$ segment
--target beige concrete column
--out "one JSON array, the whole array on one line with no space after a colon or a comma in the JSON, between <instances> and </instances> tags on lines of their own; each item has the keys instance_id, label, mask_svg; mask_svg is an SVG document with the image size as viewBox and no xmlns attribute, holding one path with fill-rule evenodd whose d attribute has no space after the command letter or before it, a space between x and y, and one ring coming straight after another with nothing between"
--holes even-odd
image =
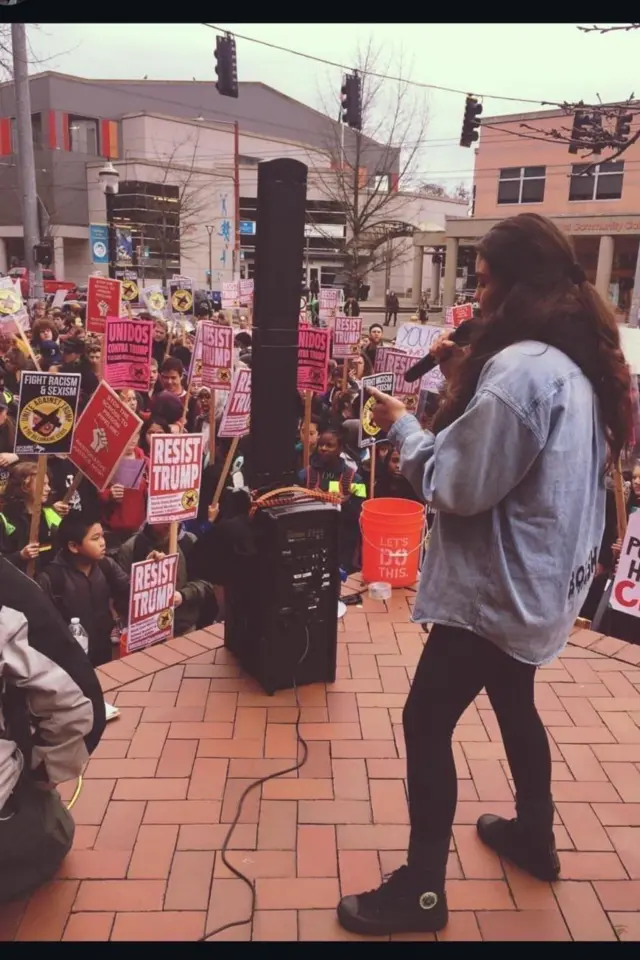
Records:
<instances>
[{"instance_id":1,"label":"beige concrete column","mask_svg":"<svg viewBox=\"0 0 640 960\"><path fill-rule=\"evenodd\" d=\"M640 243L639 246L636 263L634 283L632 294L631 306L629 316L629 325L633 327L640 327Z\"/></svg>"},{"instance_id":2,"label":"beige concrete column","mask_svg":"<svg viewBox=\"0 0 640 960\"><path fill-rule=\"evenodd\" d=\"M430 303L437 304L440 296L441 270L441 263L432 260L431 271L431 284Z\"/></svg>"},{"instance_id":3,"label":"beige concrete column","mask_svg":"<svg viewBox=\"0 0 640 960\"><path fill-rule=\"evenodd\" d=\"M0 274L6 274L8 270L8 262L6 250L6 242L4 238L0 238Z\"/></svg>"},{"instance_id":4,"label":"beige concrete column","mask_svg":"<svg viewBox=\"0 0 640 960\"><path fill-rule=\"evenodd\" d=\"M412 281L412 300L417 306L420 302L422 291L423 270L424 256L424 248L421 246L414 246L414 255Z\"/></svg>"},{"instance_id":5,"label":"beige concrete column","mask_svg":"<svg viewBox=\"0 0 640 960\"><path fill-rule=\"evenodd\" d=\"M443 299L443 308L453 306L455 302L456 290L457 265L459 242L458 238L448 238L446 242L446 268L444 280Z\"/></svg>"},{"instance_id":6,"label":"beige concrete column","mask_svg":"<svg viewBox=\"0 0 640 960\"><path fill-rule=\"evenodd\" d=\"M55 236L53 239L53 267L56 279L65 280L64 244L63 238L59 236Z\"/></svg>"},{"instance_id":7,"label":"beige concrete column","mask_svg":"<svg viewBox=\"0 0 640 960\"><path fill-rule=\"evenodd\" d=\"M604 235L600 237L595 286L602 297L607 300L609 299L609 287L612 272L614 251L614 238L611 236Z\"/></svg>"}]
</instances>

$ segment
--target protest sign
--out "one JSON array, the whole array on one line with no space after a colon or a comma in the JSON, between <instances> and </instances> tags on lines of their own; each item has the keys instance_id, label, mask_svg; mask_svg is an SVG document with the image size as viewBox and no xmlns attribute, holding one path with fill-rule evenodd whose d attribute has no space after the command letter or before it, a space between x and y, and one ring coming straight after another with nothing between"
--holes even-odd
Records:
<instances>
[{"instance_id":1,"label":"protest sign","mask_svg":"<svg viewBox=\"0 0 640 960\"><path fill-rule=\"evenodd\" d=\"M71 447L81 383L81 373L70 374L23 371L21 375L19 405L16 423L15 448L14 452L19 456L46 454L68 454Z\"/></svg>"},{"instance_id":2,"label":"protest sign","mask_svg":"<svg viewBox=\"0 0 640 960\"><path fill-rule=\"evenodd\" d=\"M105 331L104 378L114 389L130 389L143 391L148 391L150 378L150 365L155 322L148 320L131 320L107 317Z\"/></svg>"},{"instance_id":3,"label":"protest sign","mask_svg":"<svg viewBox=\"0 0 640 960\"><path fill-rule=\"evenodd\" d=\"M65 302L68 292L68 290L64 288L55 291L51 304L51 310L53 310L61 308Z\"/></svg>"},{"instance_id":4,"label":"protest sign","mask_svg":"<svg viewBox=\"0 0 640 960\"><path fill-rule=\"evenodd\" d=\"M470 303L447 308L446 313L446 323L456 328L464 321L473 319L474 313L474 309L471 303Z\"/></svg>"},{"instance_id":5,"label":"protest sign","mask_svg":"<svg viewBox=\"0 0 640 960\"><path fill-rule=\"evenodd\" d=\"M241 306L240 305L240 281L231 281L222 284L222 294L221 301L223 309L229 309Z\"/></svg>"},{"instance_id":6,"label":"protest sign","mask_svg":"<svg viewBox=\"0 0 640 960\"><path fill-rule=\"evenodd\" d=\"M233 358L233 328L221 325L208 321L200 321L197 332L197 342L201 364L199 375L202 385L215 390L229 390L231 386ZM194 356L198 352L194 349Z\"/></svg>"},{"instance_id":7,"label":"protest sign","mask_svg":"<svg viewBox=\"0 0 640 960\"><path fill-rule=\"evenodd\" d=\"M141 426L142 422L105 382L101 381L78 420L74 433L69 458L74 464L100 492L108 485L125 450L131 439Z\"/></svg>"},{"instance_id":8,"label":"protest sign","mask_svg":"<svg viewBox=\"0 0 640 960\"><path fill-rule=\"evenodd\" d=\"M421 388L421 380L419 379L411 383L406 382L405 377L406 371L415 363L417 358L410 353L390 347L379 347L376 352L375 367L375 373L392 373L394 378L392 394L403 401L409 412L415 413Z\"/></svg>"},{"instance_id":9,"label":"protest sign","mask_svg":"<svg viewBox=\"0 0 640 960\"><path fill-rule=\"evenodd\" d=\"M358 355L360 351L359 346L362 328L362 319L359 317L336 316L333 334L333 359L345 359Z\"/></svg>"},{"instance_id":10,"label":"protest sign","mask_svg":"<svg viewBox=\"0 0 640 960\"><path fill-rule=\"evenodd\" d=\"M149 523L162 524L188 520L197 516L202 468L202 450L203 438L202 434L191 434L175 435L155 434L150 437L149 489L147 518Z\"/></svg>"},{"instance_id":11,"label":"protest sign","mask_svg":"<svg viewBox=\"0 0 640 960\"><path fill-rule=\"evenodd\" d=\"M193 281L189 278L178 276L174 276L169 283L169 296L172 312L180 317L194 316L194 309Z\"/></svg>"},{"instance_id":12,"label":"protest sign","mask_svg":"<svg viewBox=\"0 0 640 960\"><path fill-rule=\"evenodd\" d=\"M610 606L617 611L640 618L640 511L631 513L623 543L610 601ZM576 589L578 587L576 574Z\"/></svg>"},{"instance_id":13,"label":"protest sign","mask_svg":"<svg viewBox=\"0 0 640 960\"><path fill-rule=\"evenodd\" d=\"M29 329L30 325L29 316L24 304L19 282L15 284L11 278L3 276L0 280L0 324L3 332L12 335L19 335L21 330Z\"/></svg>"},{"instance_id":14,"label":"protest sign","mask_svg":"<svg viewBox=\"0 0 640 960\"><path fill-rule=\"evenodd\" d=\"M88 280L86 310L86 326L87 332L95 334L104 334L107 316L119 317L121 313L121 302L122 286L120 280L105 278L101 276L90 276Z\"/></svg>"},{"instance_id":15,"label":"protest sign","mask_svg":"<svg viewBox=\"0 0 640 960\"><path fill-rule=\"evenodd\" d=\"M178 565L178 553L173 553L159 560L147 560L132 564L126 652L131 653L172 637L174 626L174 612L175 588Z\"/></svg>"},{"instance_id":16,"label":"protest sign","mask_svg":"<svg viewBox=\"0 0 640 960\"><path fill-rule=\"evenodd\" d=\"M308 390L321 393L327 389L329 352L331 331L310 327L301 327L298 332L298 357L297 386L300 391Z\"/></svg>"},{"instance_id":17,"label":"protest sign","mask_svg":"<svg viewBox=\"0 0 640 960\"><path fill-rule=\"evenodd\" d=\"M319 318L324 321L326 325L332 327L338 311L338 307L340 291L335 288L321 288L319 294Z\"/></svg>"},{"instance_id":18,"label":"protest sign","mask_svg":"<svg viewBox=\"0 0 640 960\"><path fill-rule=\"evenodd\" d=\"M620 336L621 346L627 363L630 368L632 374L640 376L640 328L627 327L621 324L618 327Z\"/></svg>"},{"instance_id":19,"label":"protest sign","mask_svg":"<svg viewBox=\"0 0 640 960\"><path fill-rule=\"evenodd\" d=\"M416 323L406 323L399 326L395 341L395 347L404 350L412 350L421 351L422 356L429 350L432 343L442 335L448 331L442 326L424 325Z\"/></svg>"},{"instance_id":20,"label":"protest sign","mask_svg":"<svg viewBox=\"0 0 640 960\"><path fill-rule=\"evenodd\" d=\"M165 296L161 284L154 284L142 288L142 300L148 312L155 318L164 319L167 305Z\"/></svg>"},{"instance_id":21,"label":"protest sign","mask_svg":"<svg viewBox=\"0 0 640 960\"><path fill-rule=\"evenodd\" d=\"M360 402L359 435L359 447L370 447L386 439L386 432L372 422L372 412L376 399L368 394L368 389L372 387L384 393L391 395L393 390L394 376L390 373L379 373L362 379Z\"/></svg>"},{"instance_id":22,"label":"protest sign","mask_svg":"<svg viewBox=\"0 0 640 960\"><path fill-rule=\"evenodd\" d=\"M251 371L247 369L238 369L234 376L228 400L224 409L218 433L218 437L242 437L249 432L251 408Z\"/></svg>"},{"instance_id":23,"label":"protest sign","mask_svg":"<svg viewBox=\"0 0 640 960\"><path fill-rule=\"evenodd\" d=\"M122 285L122 299L127 305L131 306L138 303L140 298L140 294L137 271L119 268L115 270L115 278L120 280Z\"/></svg>"},{"instance_id":24,"label":"protest sign","mask_svg":"<svg viewBox=\"0 0 640 960\"><path fill-rule=\"evenodd\" d=\"M253 304L254 288L254 280L252 279L239 280L239 300L241 306L249 306Z\"/></svg>"}]
</instances>

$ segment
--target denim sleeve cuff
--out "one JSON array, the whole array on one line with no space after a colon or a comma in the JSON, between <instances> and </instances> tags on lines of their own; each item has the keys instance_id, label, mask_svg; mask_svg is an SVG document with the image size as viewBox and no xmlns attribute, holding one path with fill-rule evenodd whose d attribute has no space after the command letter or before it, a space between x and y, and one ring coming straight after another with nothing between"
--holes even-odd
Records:
<instances>
[{"instance_id":1,"label":"denim sleeve cuff","mask_svg":"<svg viewBox=\"0 0 640 960\"><path fill-rule=\"evenodd\" d=\"M388 440L400 449L406 438L417 433L422 433L423 431L416 417L411 414L407 413L393 424L388 434Z\"/></svg>"}]
</instances>

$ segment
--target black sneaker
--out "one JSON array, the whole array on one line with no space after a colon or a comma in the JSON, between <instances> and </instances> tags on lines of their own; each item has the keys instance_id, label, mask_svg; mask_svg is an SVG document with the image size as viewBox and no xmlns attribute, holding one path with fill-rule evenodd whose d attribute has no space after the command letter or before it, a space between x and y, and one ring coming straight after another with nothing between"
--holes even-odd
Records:
<instances>
[{"instance_id":1,"label":"black sneaker","mask_svg":"<svg viewBox=\"0 0 640 960\"><path fill-rule=\"evenodd\" d=\"M533 837L530 831L526 830L517 819L509 820L489 813L480 817L477 822L477 829L480 839L500 857L510 861L518 867L541 881L553 882L558 879L560 872L560 863L553 834L551 833L549 840L545 842Z\"/></svg>"},{"instance_id":2,"label":"black sneaker","mask_svg":"<svg viewBox=\"0 0 640 960\"><path fill-rule=\"evenodd\" d=\"M356 934L375 936L386 936L396 933L425 932L434 933L443 929L448 922L448 907L443 883L431 883L426 874L418 874L405 865L389 875L377 889L357 895L342 897L337 909L338 920L344 929Z\"/></svg>"}]
</instances>

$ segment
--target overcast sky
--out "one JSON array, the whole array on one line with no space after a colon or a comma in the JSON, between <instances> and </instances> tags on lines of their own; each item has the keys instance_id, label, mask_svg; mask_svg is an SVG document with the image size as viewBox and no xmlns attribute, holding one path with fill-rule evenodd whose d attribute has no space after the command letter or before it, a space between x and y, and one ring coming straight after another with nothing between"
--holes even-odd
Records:
<instances>
[{"instance_id":1,"label":"overcast sky","mask_svg":"<svg viewBox=\"0 0 640 960\"><path fill-rule=\"evenodd\" d=\"M596 101L598 94L603 101L625 99L636 90L640 32L620 32L604 35L582 33L572 24L224 24L224 29L348 65L355 64L358 45L371 39L389 73L396 73L401 62L404 74L413 80L484 95L484 116L540 109L535 103L508 102L505 96L536 100ZM93 78L215 80L214 63L215 31L196 24L46 24L29 30L33 51L43 62L33 67ZM238 38L237 47L239 80L263 82L318 109L340 88L343 71ZM450 186L469 178L473 165L473 151L458 147L464 104L464 95L430 90L426 95L429 114L428 133L419 164L420 178Z\"/></svg>"}]
</instances>

